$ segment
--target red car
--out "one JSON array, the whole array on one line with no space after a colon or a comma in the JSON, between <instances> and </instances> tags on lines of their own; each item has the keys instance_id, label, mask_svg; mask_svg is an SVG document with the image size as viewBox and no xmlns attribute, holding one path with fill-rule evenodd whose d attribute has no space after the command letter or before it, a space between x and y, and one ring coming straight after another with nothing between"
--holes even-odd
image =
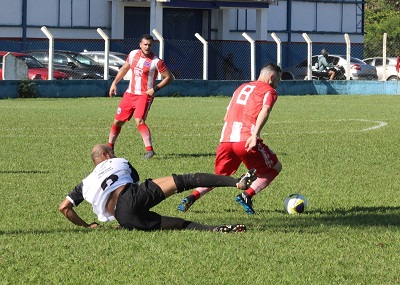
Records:
<instances>
[{"instance_id":1,"label":"red car","mask_svg":"<svg viewBox=\"0 0 400 285\"><path fill-rule=\"evenodd\" d=\"M19 59L24 60L28 67L28 79L32 79L47 80L48 78L48 69L37 60L33 57L27 54L14 52L10 53L15 57ZM59 71L53 70L53 79L63 80L70 79L72 78L69 74ZM2 80L2 68L3 56L4 56L9 52L1 51L0 52L0 80Z\"/></svg>"}]
</instances>

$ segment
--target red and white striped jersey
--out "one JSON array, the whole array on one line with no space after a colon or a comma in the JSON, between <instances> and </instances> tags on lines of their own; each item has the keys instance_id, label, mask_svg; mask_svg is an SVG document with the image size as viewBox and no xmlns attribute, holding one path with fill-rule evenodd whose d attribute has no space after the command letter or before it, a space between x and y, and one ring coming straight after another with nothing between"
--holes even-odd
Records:
<instances>
[{"instance_id":1,"label":"red and white striped jersey","mask_svg":"<svg viewBox=\"0 0 400 285\"><path fill-rule=\"evenodd\" d=\"M167 68L167 67L163 60L159 58L154 54L149 57L143 57L141 49L137 49L130 52L126 61L130 64L132 75L128 88L126 91L127 92L137 95L145 95L146 90L153 88L157 78L159 72L164 72Z\"/></svg>"},{"instance_id":2,"label":"red and white striped jersey","mask_svg":"<svg viewBox=\"0 0 400 285\"><path fill-rule=\"evenodd\" d=\"M264 105L268 105L272 108L277 99L277 94L276 90L266 83L262 81L255 81L251 82L245 83L236 89L228 106L224 126L221 135L220 142L235 142L246 141L251 135L253 133L257 118Z\"/></svg>"}]
</instances>

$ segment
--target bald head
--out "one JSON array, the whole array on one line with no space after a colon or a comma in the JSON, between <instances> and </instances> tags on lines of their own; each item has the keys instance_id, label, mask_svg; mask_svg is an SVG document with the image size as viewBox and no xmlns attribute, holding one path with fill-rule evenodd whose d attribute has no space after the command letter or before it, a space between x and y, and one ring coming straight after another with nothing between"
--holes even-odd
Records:
<instances>
[{"instance_id":1,"label":"bald head","mask_svg":"<svg viewBox=\"0 0 400 285\"><path fill-rule=\"evenodd\" d=\"M111 158L115 158L115 155L112 149L108 145L102 144L98 144L93 147L91 154L92 159L95 165L96 165L103 161Z\"/></svg>"}]
</instances>

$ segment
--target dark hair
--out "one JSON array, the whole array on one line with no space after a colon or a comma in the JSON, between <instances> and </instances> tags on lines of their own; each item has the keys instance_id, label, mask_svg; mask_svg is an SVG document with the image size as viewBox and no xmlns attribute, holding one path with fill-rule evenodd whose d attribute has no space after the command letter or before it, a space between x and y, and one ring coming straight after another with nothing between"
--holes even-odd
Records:
<instances>
[{"instance_id":1,"label":"dark hair","mask_svg":"<svg viewBox=\"0 0 400 285\"><path fill-rule=\"evenodd\" d=\"M264 65L261 70L265 69L271 71L275 73L277 73L277 74L282 72L281 67L274 63L268 63Z\"/></svg>"},{"instance_id":2,"label":"dark hair","mask_svg":"<svg viewBox=\"0 0 400 285\"><path fill-rule=\"evenodd\" d=\"M153 36L149 34L143 34L140 39L140 43L143 39L150 40L154 40Z\"/></svg>"}]
</instances>

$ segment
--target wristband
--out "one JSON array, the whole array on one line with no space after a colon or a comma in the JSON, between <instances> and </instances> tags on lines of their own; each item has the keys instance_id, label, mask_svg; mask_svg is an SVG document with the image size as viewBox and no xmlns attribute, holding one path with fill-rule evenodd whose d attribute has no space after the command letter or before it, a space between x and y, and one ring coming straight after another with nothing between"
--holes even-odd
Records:
<instances>
[{"instance_id":1,"label":"wristband","mask_svg":"<svg viewBox=\"0 0 400 285\"><path fill-rule=\"evenodd\" d=\"M160 89L157 85L153 87L155 93L156 92L160 90Z\"/></svg>"}]
</instances>

